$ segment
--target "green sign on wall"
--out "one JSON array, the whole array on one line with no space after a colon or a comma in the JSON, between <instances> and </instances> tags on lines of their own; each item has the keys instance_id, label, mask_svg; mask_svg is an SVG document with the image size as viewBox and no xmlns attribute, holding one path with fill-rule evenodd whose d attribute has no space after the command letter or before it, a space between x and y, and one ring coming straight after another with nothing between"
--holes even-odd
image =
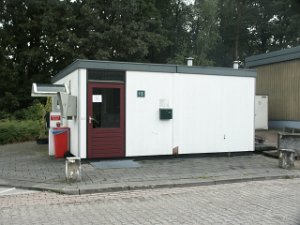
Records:
<instances>
[{"instance_id":1,"label":"green sign on wall","mask_svg":"<svg viewBox=\"0 0 300 225\"><path fill-rule=\"evenodd\" d=\"M137 97L145 97L145 91L143 90L138 90L137 93Z\"/></svg>"}]
</instances>

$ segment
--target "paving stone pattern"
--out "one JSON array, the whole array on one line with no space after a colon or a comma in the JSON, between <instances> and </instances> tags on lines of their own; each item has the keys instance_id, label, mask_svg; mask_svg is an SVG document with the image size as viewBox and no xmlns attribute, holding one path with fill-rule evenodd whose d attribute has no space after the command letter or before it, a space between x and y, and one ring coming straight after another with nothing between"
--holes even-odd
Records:
<instances>
[{"instance_id":1,"label":"paving stone pattern","mask_svg":"<svg viewBox=\"0 0 300 225\"><path fill-rule=\"evenodd\" d=\"M64 169L64 159L54 159L53 157L49 157L48 154L47 145L38 145L34 142L24 142L26 143L12 144L8 145L0 146L0 178L4 179L26 181L41 182L52 183L61 180L65 180Z\"/></svg>"},{"instance_id":2,"label":"paving stone pattern","mask_svg":"<svg viewBox=\"0 0 300 225\"><path fill-rule=\"evenodd\" d=\"M300 179L287 179L285 180L274 180L206 186L153 189L94 194L82 195L64 195L46 192L18 195L0 196L0 224L21 224L25 225L46 224L124 224L213 224L258 224L267 225L271 224L294 225L300 224L300 216L299 212L300 206Z\"/></svg>"},{"instance_id":3,"label":"paving stone pattern","mask_svg":"<svg viewBox=\"0 0 300 225\"><path fill-rule=\"evenodd\" d=\"M137 168L111 169L98 169L94 167L87 161L83 161L82 168L82 181L77 183L67 183L64 172L65 159L56 159L48 156L46 145L38 145L33 142L27 142L25 143L0 146L0 185L50 190L73 194L80 193L89 193L103 191L134 189L157 187L203 184L212 184L232 181L273 179L287 176L290 177L300 177L300 166L298 161L296 164L296 168L289 170L282 169L278 167L278 160L261 155L256 154L228 157L219 157L216 155L209 157L204 157L201 155L196 155L188 157L168 158L142 159L138 159L141 167Z\"/></svg>"}]
</instances>

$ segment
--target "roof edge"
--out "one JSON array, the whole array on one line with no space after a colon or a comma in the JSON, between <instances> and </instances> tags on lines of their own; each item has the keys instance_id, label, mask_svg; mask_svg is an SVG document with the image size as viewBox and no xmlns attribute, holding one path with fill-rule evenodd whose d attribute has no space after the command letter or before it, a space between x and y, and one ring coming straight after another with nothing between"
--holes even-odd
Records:
<instances>
[{"instance_id":1,"label":"roof edge","mask_svg":"<svg viewBox=\"0 0 300 225\"><path fill-rule=\"evenodd\" d=\"M77 69L85 68L88 69L116 70L121 71L145 71L154 72L177 73L202 74L213 75L233 76L250 77L256 77L256 70L242 69L237 70L232 68L218 67L203 67L191 66L168 64L157 64L143 63L125 62L109 61L89 60L77 59L51 79L52 84L53 83L61 79Z\"/></svg>"},{"instance_id":2,"label":"roof edge","mask_svg":"<svg viewBox=\"0 0 300 225\"><path fill-rule=\"evenodd\" d=\"M199 74L208 75L226 76L230 76L249 77L256 77L256 69L236 69L224 67L205 67L187 66L177 66L177 73Z\"/></svg>"},{"instance_id":3,"label":"roof edge","mask_svg":"<svg viewBox=\"0 0 300 225\"><path fill-rule=\"evenodd\" d=\"M287 61L296 59L300 59L300 45L294 47L282 50L275 51L267 53L256 55L251 56L246 58L245 61L247 69L248 68L269 64Z\"/></svg>"}]
</instances>

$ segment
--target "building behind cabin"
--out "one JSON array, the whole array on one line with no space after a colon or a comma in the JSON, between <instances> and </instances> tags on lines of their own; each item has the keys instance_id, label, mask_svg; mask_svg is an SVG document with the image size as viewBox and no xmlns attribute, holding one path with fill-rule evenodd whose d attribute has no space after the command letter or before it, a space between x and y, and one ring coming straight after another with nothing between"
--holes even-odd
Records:
<instances>
[{"instance_id":1,"label":"building behind cabin","mask_svg":"<svg viewBox=\"0 0 300 225\"><path fill-rule=\"evenodd\" d=\"M269 126L278 128L285 127L291 127L300 128L300 46L291 48L253 56L246 58L246 67L251 68L255 68L257 71L256 86L256 95L267 95L269 103Z\"/></svg>"}]
</instances>

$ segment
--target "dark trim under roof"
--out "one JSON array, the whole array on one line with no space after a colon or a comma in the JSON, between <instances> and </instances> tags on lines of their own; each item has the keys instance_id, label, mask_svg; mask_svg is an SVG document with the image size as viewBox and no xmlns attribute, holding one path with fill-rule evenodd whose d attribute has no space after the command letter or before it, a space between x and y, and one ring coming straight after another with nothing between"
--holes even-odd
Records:
<instances>
[{"instance_id":1,"label":"dark trim under roof","mask_svg":"<svg viewBox=\"0 0 300 225\"><path fill-rule=\"evenodd\" d=\"M50 81L55 82L61 79L77 69L83 68L86 69L116 70L123 71L138 71L155 72L178 73L201 74L213 75L228 76L254 77L256 77L256 70L248 70L240 69L238 70L230 68L214 67L201 67L187 66L167 64L154 64L140 63L122 62L108 61L88 60L84 60L78 59L68 66L54 77Z\"/></svg>"},{"instance_id":2,"label":"dark trim under roof","mask_svg":"<svg viewBox=\"0 0 300 225\"><path fill-rule=\"evenodd\" d=\"M287 61L296 59L300 59L300 46L297 46L292 48L276 51L272 52L258 55L251 56L246 58L245 61L247 69L248 68L260 66L270 64Z\"/></svg>"}]
</instances>

